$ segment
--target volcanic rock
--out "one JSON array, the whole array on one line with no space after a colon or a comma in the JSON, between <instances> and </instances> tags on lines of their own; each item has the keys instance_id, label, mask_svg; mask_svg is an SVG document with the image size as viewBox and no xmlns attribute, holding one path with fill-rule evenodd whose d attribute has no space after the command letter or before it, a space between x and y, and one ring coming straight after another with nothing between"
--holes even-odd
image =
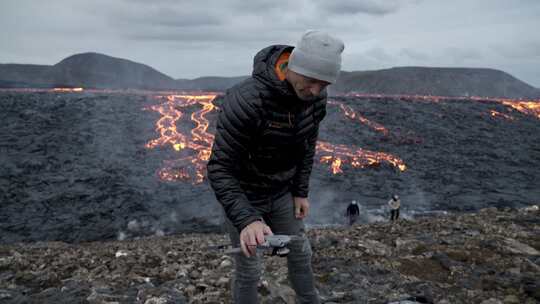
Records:
<instances>
[{"instance_id":1,"label":"volcanic rock","mask_svg":"<svg viewBox=\"0 0 540 304\"><path fill-rule=\"evenodd\" d=\"M524 219L540 216L538 209L519 209L489 209L479 213L457 214L413 220L401 220L397 223L360 224L349 227L310 229L307 233L310 240L340 237L347 240L336 246L314 248L313 265L317 288L324 303L447 303L510 303L534 304L540 300L539 260L532 250L540 249L538 225ZM22 243L0 246L0 299L2 303L48 302L63 303L85 302L92 303L230 303L231 266L216 267L230 262L231 258L209 247L229 242L228 237L222 234L180 234L162 237L153 236L140 239L72 244L54 242ZM262 279L259 291L263 303L294 303L294 293L287 279L286 258L265 256ZM514 245L519 244L520 250L508 251L508 243ZM480 231L464 235L463 231ZM117 252L130 253L116 257Z\"/></svg>"},{"instance_id":2,"label":"volcanic rock","mask_svg":"<svg viewBox=\"0 0 540 304\"><path fill-rule=\"evenodd\" d=\"M44 241L75 242L113 240L131 240L147 236L174 235L185 232L220 232L223 217L221 209L207 182L161 180L158 173L169 161L184 157L168 144L151 149L145 146L160 136L155 124L164 116L150 108L166 104L168 97L154 94L114 93L98 91L77 93L36 92L32 93L0 92L0 99L0 180L0 243ZM329 166L321 163L318 154L313 169L310 194L311 214L307 221L308 227L343 226L346 220L343 214L348 203L354 198L362 207L360 223L384 222L387 218L386 202L391 193L399 193L402 200L402 217L408 220L444 216L447 211L466 213L492 206L479 212L481 217L490 217L500 209L525 207L536 203L540 194L539 179L540 125L538 116L497 100L481 99L443 99L381 96L377 97L336 97L330 99L325 120L321 123L320 140L352 153L368 150L389 153L403 160L407 167L403 172L387 161L363 168L343 164L341 173L333 174ZM365 254L387 257L397 254L422 256L423 260L400 261L388 260L377 261L376 270L384 273L388 266L409 269L423 261L435 268L461 273L465 263L481 263L479 256L446 252L452 263L432 249L434 245L465 246L467 239L510 231L504 238L482 240L482 248L514 255L526 254L529 258L521 262L531 271L537 271L538 247L521 241L535 236L534 232L519 229L519 224L500 216L494 225L489 221L473 226L462 224L450 227L435 223L438 235L432 235L428 229L413 238L398 234L403 230L401 222L389 227L387 233L398 236L389 243L382 242L377 233L368 231L359 238L344 237L337 232L315 233L311 244L316 251L345 247L354 248L352 257L358 258ZM184 119L177 122L176 127L188 136L195 123L188 118L201 109L200 103L185 107ZM14 254L0 261L1 270L12 262L23 266L29 262ZM540 219L533 212L539 208L530 207L531 214L521 216L522 224L539 225ZM139 256L138 252L123 248L130 255L115 258L121 248L112 248L109 255L121 263L131 256ZM160 267L161 260L143 256L141 263ZM208 113L210 134L214 131L217 110ZM349 109L364 120L346 118L343 109ZM187 276L194 270L204 272L195 267L176 271ZM90 266L85 265L73 271L84 276ZM171 271L156 271L156 276L173 277ZM222 263L218 256L207 269L214 269ZM163 254L180 259L179 252L172 250ZM45 285L56 280L52 277L42 279ZM512 118L493 116L492 110ZM200 246L194 239L187 247ZM336 275L332 280L342 281L347 279ZM70 244L56 243L59 248L66 248ZM106 265L100 265L101 272L107 272ZM360 267L354 271L368 271Z\"/></svg>"}]
</instances>

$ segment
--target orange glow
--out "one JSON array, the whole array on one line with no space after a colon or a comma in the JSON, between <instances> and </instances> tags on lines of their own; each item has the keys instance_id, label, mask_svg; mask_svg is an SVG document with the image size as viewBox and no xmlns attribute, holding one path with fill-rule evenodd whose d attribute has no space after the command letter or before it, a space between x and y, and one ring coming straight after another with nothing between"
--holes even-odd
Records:
<instances>
[{"instance_id":1,"label":"orange glow","mask_svg":"<svg viewBox=\"0 0 540 304\"><path fill-rule=\"evenodd\" d=\"M168 181L191 181L195 184L200 183L204 180L206 163L209 159L214 136L207 132L209 124L205 116L216 109L212 102L217 94L192 95L167 93L167 95L157 96L163 103L151 107L151 109L161 114L161 118L156 122L156 130L160 136L148 142L145 147L152 149L161 146L169 146L180 155L178 159L165 161L163 167L157 173L160 179ZM396 156L386 152L380 152L367 150L357 147L318 141L316 148L316 156L322 164L328 165L332 174L342 174L344 165L353 168L361 168L378 167L385 163L397 169L402 172L409 169L403 160ZM347 96L375 99L382 98L390 98L403 101L413 101L436 102L456 100L491 101L497 102L523 113L540 118L540 101L528 101L474 97L456 97L405 95L387 95L373 94L369 95L349 94ZM386 136L389 135L389 131L382 125L362 116L349 106L339 101L329 100L328 105L338 106L346 118L360 123ZM187 110L191 110L190 119L196 126L186 135L177 129L177 123L186 116ZM511 116L492 110L489 115L508 119L515 119Z\"/></svg>"},{"instance_id":2,"label":"orange glow","mask_svg":"<svg viewBox=\"0 0 540 304\"><path fill-rule=\"evenodd\" d=\"M77 88L53 88L52 91L55 92L82 92L83 90L83 88L79 87Z\"/></svg>"},{"instance_id":3,"label":"orange glow","mask_svg":"<svg viewBox=\"0 0 540 304\"><path fill-rule=\"evenodd\" d=\"M333 174L343 173L341 166L344 164L349 164L354 168L379 167L383 162L387 163L401 171L405 171L407 167L401 159L388 153L371 151L360 148L328 143L323 141L317 141L317 155L320 155L320 162L326 164L330 164L331 170Z\"/></svg>"},{"instance_id":4,"label":"orange glow","mask_svg":"<svg viewBox=\"0 0 540 304\"><path fill-rule=\"evenodd\" d=\"M435 103L443 101L463 100L482 101L490 101L499 103L512 108L524 114L533 116L540 119L540 100L526 100L518 99L498 98L474 96L458 96L452 97L448 96L414 95L396 95L374 94L349 93L342 96L372 99L393 99L405 101L420 101L433 102Z\"/></svg>"},{"instance_id":5,"label":"orange glow","mask_svg":"<svg viewBox=\"0 0 540 304\"><path fill-rule=\"evenodd\" d=\"M205 116L216 109L213 103L216 94L206 93L198 95L185 93L181 94L173 92L157 92L138 90L106 90L75 88L57 88L51 89L39 88L21 88L19 89L0 89L0 91L27 92L91 92L111 94L144 94L158 98L162 102L156 105L151 106L150 109L159 113L160 117L156 123L157 138L151 140L144 146L149 149L155 149L161 147L169 147L179 158L165 161L163 168L159 169L157 174L160 179L170 181L190 181L197 184L204 180L206 163L210 156L214 136L208 132L209 123ZM346 166L353 168L364 168L377 167L384 163L402 171L408 170L407 166L402 159L389 153L366 150L359 147L334 144L318 140L316 158L322 163L329 166L330 171L334 174L342 174ZM516 111L540 119L540 100L527 100L481 97L476 96L468 97L457 97L410 95L357 94L353 93L343 96L379 100L389 100L419 102L437 102L461 100L483 102L492 102L504 105L510 111ZM386 136L390 133L384 126L361 115L350 106L336 100L328 100L328 106L338 106L345 118L362 124ZM188 117L195 125L188 133L177 129L177 124ZM515 120L515 116L491 110L489 114L493 117Z\"/></svg>"},{"instance_id":6,"label":"orange glow","mask_svg":"<svg viewBox=\"0 0 540 304\"><path fill-rule=\"evenodd\" d=\"M205 116L216 108L212 102L217 95L174 95L155 96L161 103L150 107L151 110L158 112L161 116L156 123L156 127L159 137L148 142L144 147L152 149L169 145L179 155L178 159L164 161L164 166L156 172L159 178L166 181L191 181L194 185L204 181L206 164L209 159L214 136L207 132L209 123ZM320 158L321 163L328 164L333 174L343 173L342 165L350 165L354 168L362 168L379 166L383 161L403 171L407 168L401 159L390 154L382 152L375 152L343 145L336 145L326 142L318 141L317 146L317 154ZM389 132L381 125L371 121L359 115L350 107L339 102L329 101L329 105L337 105L348 118L366 125L384 134ZM185 117L187 110L191 110L190 120L195 123L195 127L190 131L189 136L177 129L177 124Z\"/></svg>"},{"instance_id":7,"label":"orange glow","mask_svg":"<svg viewBox=\"0 0 540 304\"><path fill-rule=\"evenodd\" d=\"M164 99L164 103L157 105L151 106L150 109L160 113L161 117L156 124L156 130L161 136L152 140L146 144L146 148L152 149L160 146L170 146L177 152L181 153L186 156L178 159L165 161L163 167L157 173L160 179L168 181L191 180L195 183L201 183L204 178L204 171L211 152L214 136L207 132L209 124L205 116L215 108L212 102L217 95L169 95L165 96L157 96L158 99ZM189 118L197 125L191 131L189 137L181 133L177 128L177 123L185 116L184 112L195 106L202 106L202 109L193 112Z\"/></svg>"},{"instance_id":8,"label":"orange glow","mask_svg":"<svg viewBox=\"0 0 540 304\"><path fill-rule=\"evenodd\" d=\"M185 148L185 144L183 143L176 143L178 144L173 144L173 148L177 151L179 151Z\"/></svg>"},{"instance_id":9,"label":"orange glow","mask_svg":"<svg viewBox=\"0 0 540 304\"><path fill-rule=\"evenodd\" d=\"M512 116L502 113L499 112L494 110L490 110L490 113L492 117L499 117L503 118L507 120L514 120L514 118Z\"/></svg>"},{"instance_id":10,"label":"orange glow","mask_svg":"<svg viewBox=\"0 0 540 304\"><path fill-rule=\"evenodd\" d=\"M540 119L540 102L538 101L526 101L506 100L502 100L501 103L527 115L531 115L536 117L536 118Z\"/></svg>"},{"instance_id":11,"label":"orange glow","mask_svg":"<svg viewBox=\"0 0 540 304\"><path fill-rule=\"evenodd\" d=\"M332 105L336 105L340 107L341 111L342 110L346 117L352 120L357 120L361 123L373 129L378 132L382 133L383 135L388 136L388 130L382 125L375 122L371 121L355 112L351 107L340 102L332 100L328 100L328 104Z\"/></svg>"}]
</instances>

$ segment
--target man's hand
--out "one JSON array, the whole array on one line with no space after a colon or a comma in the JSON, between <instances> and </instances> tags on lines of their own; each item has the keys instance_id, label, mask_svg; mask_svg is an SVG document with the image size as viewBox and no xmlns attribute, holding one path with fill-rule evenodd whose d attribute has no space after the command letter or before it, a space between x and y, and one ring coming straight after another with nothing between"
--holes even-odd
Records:
<instances>
[{"instance_id":1,"label":"man's hand","mask_svg":"<svg viewBox=\"0 0 540 304\"><path fill-rule=\"evenodd\" d=\"M308 216L309 208L309 202L307 198L297 197L293 197L295 210L295 217L298 219L303 219Z\"/></svg>"},{"instance_id":2,"label":"man's hand","mask_svg":"<svg viewBox=\"0 0 540 304\"><path fill-rule=\"evenodd\" d=\"M262 245L265 241L265 235L273 235L271 228L261 221L256 221L246 226L241 232L240 235L240 242L241 248L245 256L249 257L256 255L256 249L257 245Z\"/></svg>"}]
</instances>

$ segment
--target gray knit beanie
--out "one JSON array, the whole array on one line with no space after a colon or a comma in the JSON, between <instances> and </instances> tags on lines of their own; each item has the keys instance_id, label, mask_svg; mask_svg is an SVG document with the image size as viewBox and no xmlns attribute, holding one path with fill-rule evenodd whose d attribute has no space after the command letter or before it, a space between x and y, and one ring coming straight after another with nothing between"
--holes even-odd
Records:
<instances>
[{"instance_id":1,"label":"gray knit beanie","mask_svg":"<svg viewBox=\"0 0 540 304\"><path fill-rule=\"evenodd\" d=\"M339 39L331 36L327 33L315 30L308 30L303 35L291 53L288 64L289 69L299 74L316 79L326 81L330 83L335 83L339 74L341 66L341 54L344 49L344 43Z\"/></svg>"}]
</instances>

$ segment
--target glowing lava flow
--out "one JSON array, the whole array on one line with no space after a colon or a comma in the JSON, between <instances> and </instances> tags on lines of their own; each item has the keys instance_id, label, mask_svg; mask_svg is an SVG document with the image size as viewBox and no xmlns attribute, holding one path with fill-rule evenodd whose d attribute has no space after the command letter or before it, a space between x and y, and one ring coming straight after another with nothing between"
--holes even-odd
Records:
<instances>
[{"instance_id":1,"label":"glowing lava flow","mask_svg":"<svg viewBox=\"0 0 540 304\"><path fill-rule=\"evenodd\" d=\"M187 180L193 179L194 183L198 183L203 182L206 163L209 158L214 137L213 135L207 132L209 124L205 116L215 108L212 102L216 95L169 95L165 97L166 102L162 104L152 106L151 109L160 113L162 116L156 124L156 129L159 133L160 137L147 143L146 147L151 149L156 147L169 145L176 151L186 156L177 159L164 161L164 167L158 171L158 175L161 179L166 181ZM194 111L191 115L191 119L197 126L191 130L191 136L187 137L177 130L177 123L184 115L184 113L190 106L202 105L202 110Z\"/></svg>"},{"instance_id":2,"label":"glowing lava flow","mask_svg":"<svg viewBox=\"0 0 540 304\"><path fill-rule=\"evenodd\" d=\"M524 114L533 116L540 119L540 100L523 100L519 99L497 98L473 96L468 97L464 96L457 96L453 97L445 96L440 96L408 95L396 95L374 94L349 93L342 96L351 97L377 99L385 99L389 98L402 100L436 102L444 101L461 100L484 101L490 101L499 103L516 110Z\"/></svg>"},{"instance_id":3,"label":"glowing lava flow","mask_svg":"<svg viewBox=\"0 0 540 304\"><path fill-rule=\"evenodd\" d=\"M55 92L82 92L83 90L84 89L79 87L77 88L53 88L52 91Z\"/></svg>"},{"instance_id":4,"label":"glowing lava flow","mask_svg":"<svg viewBox=\"0 0 540 304\"><path fill-rule=\"evenodd\" d=\"M388 153L371 151L359 148L355 148L342 145L337 145L322 141L317 141L317 155L322 163L329 164L333 174L343 173L341 166L345 164L349 164L354 168L378 167L382 162L386 162L397 168L401 171L405 171L407 167L401 159ZM389 136L389 131L382 125L372 121L360 115L349 106L334 100L329 100L327 104L338 106L347 118L361 123L386 136Z\"/></svg>"},{"instance_id":5,"label":"glowing lava flow","mask_svg":"<svg viewBox=\"0 0 540 304\"><path fill-rule=\"evenodd\" d=\"M194 184L201 183L204 179L205 166L210 156L214 136L207 132L209 124L204 116L215 109L212 102L217 95L168 95L156 97L164 102L160 104L151 106L150 109L161 114L161 118L156 122L156 130L161 136L148 142L145 147L151 149L161 146L169 146L180 154L180 158L172 160L164 160L164 166L157 173L160 179L168 181L191 180ZM359 148L319 141L317 145L317 154L321 162L330 165L331 171L335 174L342 173L342 165L350 165L355 168L361 168L379 166L382 162L386 162L402 171L406 170L406 166L402 160L388 153L370 151ZM329 102L329 104L339 106L347 117L369 126L380 132L387 134L388 132L382 125L372 122L356 113L351 107L338 102ZM189 137L177 129L177 125L189 109L193 112L190 117L196 126L191 130ZM202 109L194 110L192 108L202 106Z\"/></svg>"},{"instance_id":6,"label":"glowing lava flow","mask_svg":"<svg viewBox=\"0 0 540 304\"><path fill-rule=\"evenodd\" d=\"M332 100L328 100L328 104L332 105L336 105L340 107L341 111L342 110L346 117L352 120L357 120L361 123L373 129L378 132L382 133L383 135L388 136L389 133L387 129L382 125L372 121L358 114L349 106L337 101Z\"/></svg>"},{"instance_id":7,"label":"glowing lava flow","mask_svg":"<svg viewBox=\"0 0 540 304\"><path fill-rule=\"evenodd\" d=\"M320 163L330 164L331 169L333 174L343 173L341 166L344 164L349 164L355 168L377 167L383 162L389 163L391 165L398 168L401 171L405 171L407 168L404 162L399 158L388 153L371 151L360 148L353 148L343 145L337 145L322 141L317 141L317 155L320 155Z\"/></svg>"},{"instance_id":8,"label":"glowing lava flow","mask_svg":"<svg viewBox=\"0 0 540 304\"><path fill-rule=\"evenodd\" d=\"M512 116L502 113L499 112L494 110L490 110L490 113L492 117L501 117L507 120L514 120L514 118Z\"/></svg>"},{"instance_id":9,"label":"glowing lava flow","mask_svg":"<svg viewBox=\"0 0 540 304\"><path fill-rule=\"evenodd\" d=\"M502 99L504 100L500 100L501 103L527 115L531 115L536 117L540 120L540 102L536 101L528 101L510 100L506 100Z\"/></svg>"}]
</instances>

